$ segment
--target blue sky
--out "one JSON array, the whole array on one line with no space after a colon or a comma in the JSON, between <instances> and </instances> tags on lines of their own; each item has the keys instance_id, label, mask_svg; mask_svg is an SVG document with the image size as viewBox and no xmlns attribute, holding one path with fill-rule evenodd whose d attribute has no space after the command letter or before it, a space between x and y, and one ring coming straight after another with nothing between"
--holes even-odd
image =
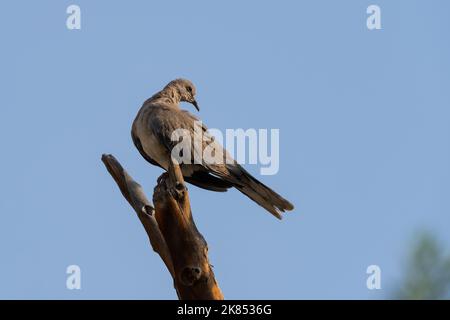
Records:
<instances>
[{"instance_id":1,"label":"blue sky","mask_svg":"<svg viewBox=\"0 0 450 320\"><path fill-rule=\"evenodd\" d=\"M100 161L101 153L113 153L150 195L161 170L146 163L134 148L130 136L131 123L143 101L175 77L187 77L197 85L200 116L208 126L216 128L280 128L280 170L276 176L264 176L260 179L292 201L297 208L280 222L235 190L222 194L189 187L193 211L197 226L207 240L216 277L226 298L300 299L321 298L343 298L378 299L387 297L402 274L402 266L413 232L426 227L450 245L450 89L449 1L171 1L41 1L3 1L0 30L2 34L0 128L2 176L0 183L0 298L119 299L176 298L169 275L158 256L151 251L144 230ZM66 290L66 266L77 263L82 269L82 290ZM366 268L375 263L382 269L382 290L369 291L366 287ZM67 6L74 3L81 7L82 30L69 31L65 24ZM366 26L366 9L371 3L381 6L382 30L369 31ZM246 165L250 172L259 175L258 165Z\"/></svg>"}]
</instances>

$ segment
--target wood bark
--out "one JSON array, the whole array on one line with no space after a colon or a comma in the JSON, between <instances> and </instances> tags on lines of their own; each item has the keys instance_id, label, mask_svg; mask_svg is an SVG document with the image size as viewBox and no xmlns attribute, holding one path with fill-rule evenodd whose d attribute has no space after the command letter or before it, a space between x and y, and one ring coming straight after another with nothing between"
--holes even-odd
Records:
<instances>
[{"instance_id":1,"label":"wood bark","mask_svg":"<svg viewBox=\"0 0 450 320\"><path fill-rule=\"evenodd\" d=\"M197 229L192 216L188 192L179 165L171 161L168 172L162 174L158 179L153 195L154 208L147 198L140 184L135 181L112 155L102 155L102 161L117 184L122 194L135 211L143 226L149 238L153 250L158 253L173 278L176 291L179 299L188 300L223 300L223 295L217 283L208 258L208 247L206 241Z\"/></svg>"}]
</instances>

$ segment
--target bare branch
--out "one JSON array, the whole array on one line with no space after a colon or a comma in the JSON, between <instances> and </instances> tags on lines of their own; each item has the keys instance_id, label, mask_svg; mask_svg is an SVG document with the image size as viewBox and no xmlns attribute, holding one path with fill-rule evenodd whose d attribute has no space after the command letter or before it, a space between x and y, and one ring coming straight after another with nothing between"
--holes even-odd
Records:
<instances>
[{"instance_id":1,"label":"bare branch","mask_svg":"<svg viewBox=\"0 0 450 320\"><path fill-rule=\"evenodd\" d=\"M102 160L108 171L116 182L123 195L136 212L149 238L153 250L158 253L161 257L173 278L174 276L173 265L168 248L163 236L160 231L154 215L154 208L146 197L140 184L133 180L113 155L106 155L102 155Z\"/></svg>"},{"instance_id":2,"label":"bare branch","mask_svg":"<svg viewBox=\"0 0 450 320\"><path fill-rule=\"evenodd\" d=\"M136 212L148 235L153 249L159 254L166 265L174 280L175 288L180 299L196 299L223 300L223 295L216 281L207 255L208 249L206 241L196 228L192 215L189 197L179 165L171 162L168 172L160 176L152 198L156 209L151 206L140 185L130 177L113 155L103 155L102 160L119 187L123 195Z\"/></svg>"}]
</instances>

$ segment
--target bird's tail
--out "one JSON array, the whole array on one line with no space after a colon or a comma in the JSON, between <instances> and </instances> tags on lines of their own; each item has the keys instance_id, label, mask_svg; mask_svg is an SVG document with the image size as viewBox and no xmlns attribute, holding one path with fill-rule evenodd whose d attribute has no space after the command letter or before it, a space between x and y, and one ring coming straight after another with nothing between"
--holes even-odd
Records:
<instances>
[{"instance_id":1,"label":"bird's tail","mask_svg":"<svg viewBox=\"0 0 450 320\"><path fill-rule=\"evenodd\" d=\"M293 210L294 206L288 201L267 186L260 182L244 169L239 165L239 177L235 177L242 183L234 185L236 188L258 204L264 208L280 220L282 218L281 213L287 211Z\"/></svg>"}]
</instances>

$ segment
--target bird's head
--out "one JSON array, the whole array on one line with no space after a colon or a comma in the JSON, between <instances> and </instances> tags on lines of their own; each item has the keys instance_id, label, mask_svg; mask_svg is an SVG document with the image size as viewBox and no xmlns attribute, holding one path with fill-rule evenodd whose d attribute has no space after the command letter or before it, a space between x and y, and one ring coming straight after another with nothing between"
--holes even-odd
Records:
<instances>
[{"instance_id":1,"label":"bird's head","mask_svg":"<svg viewBox=\"0 0 450 320\"><path fill-rule=\"evenodd\" d=\"M192 104L199 112L199 108L197 103L195 99L196 91L194 84L190 81L186 79L177 79L172 81L165 87L174 90L182 102L187 102Z\"/></svg>"}]
</instances>

